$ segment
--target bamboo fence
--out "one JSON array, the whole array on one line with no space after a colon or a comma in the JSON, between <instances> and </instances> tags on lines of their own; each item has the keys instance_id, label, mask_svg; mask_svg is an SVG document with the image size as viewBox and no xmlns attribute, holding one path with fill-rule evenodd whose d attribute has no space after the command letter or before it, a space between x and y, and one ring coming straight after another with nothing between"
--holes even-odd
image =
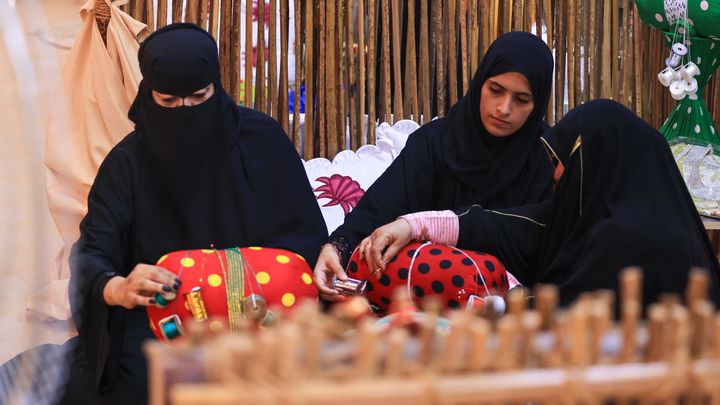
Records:
<instances>
[{"instance_id":1,"label":"bamboo fence","mask_svg":"<svg viewBox=\"0 0 720 405\"><path fill-rule=\"evenodd\" d=\"M266 2L235 0L133 0L120 8L155 29L172 22L193 22L210 31L219 43L222 84L238 103L271 115L281 123L303 158L332 157L342 150L375 142L375 123L409 118L422 123L436 116L443 116L464 93L487 47L500 34L514 30L540 33L556 54L555 82L546 120L552 125L570 109L589 99L610 98L624 104L653 126L659 128L676 103L655 78L668 54L661 33L640 22L633 0L270 0ZM720 121L720 85L715 75L709 83L705 96L714 121ZM305 114L302 129L300 123L299 96L301 85L305 93ZM295 55L294 77L288 77L288 53L291 48ZM294 91L293 110L288 109L289 91ZM253 50L251 37L266 45ZM289 43L289 31L294 33L295 43ZM245 34L245 44L240 41L240 32ZM271 30L259 29L267 22ZM239 17L244 8L245 20ZM245 70L239 71L243 59Z\"/></svg>"}]
</instances>

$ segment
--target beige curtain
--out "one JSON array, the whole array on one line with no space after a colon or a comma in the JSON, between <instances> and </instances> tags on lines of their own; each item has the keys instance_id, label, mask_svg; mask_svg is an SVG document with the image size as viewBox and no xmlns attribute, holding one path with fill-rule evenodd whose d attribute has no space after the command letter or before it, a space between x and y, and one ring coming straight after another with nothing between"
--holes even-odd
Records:
<instances>
[{"instance_id":1,"label":"beige curtain","mask_svg":"<svg viewBox=\"0 0 720 405\"><path fill-rule=\"evenodd\" d=\"M109 0L89 0L80 10L82 27L76 38L63 69L60 86L48 127L45 158L49 209L65 246L57 255L51 283L32 299L30 307L41 314L57 319L69 319L68 290L69 269L68 258L70 248L79 236L79 224L87 210L87 196L99 166L111 148L134 129L126 115L135 96L141 77L137 59L139 43L149 33L146 25L134 19L111 4ZM109 7L110 15L108 22L105 45L96 18L96 1L103 1Z\"/></svg>"}]
</instances>

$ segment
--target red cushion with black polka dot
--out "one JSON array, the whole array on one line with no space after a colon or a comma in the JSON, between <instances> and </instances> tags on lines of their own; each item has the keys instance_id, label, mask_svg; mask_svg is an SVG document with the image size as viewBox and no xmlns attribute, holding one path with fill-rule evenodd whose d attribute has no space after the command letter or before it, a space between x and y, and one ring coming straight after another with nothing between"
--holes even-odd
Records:
<instances>
[{"instance_id":1,"label":"red cushion with black polka dot","mask_svg":"<svg viewBox=\"0 0 720 405\"><path fill-rule=\"evenodd\" d=\"M241 282L244 288L241 298L248 298L253 294L263 298L268 309L285 311L290 310L303 300L309 299L317 300L318 294L312 279L312 271L302 256L286 250L256 247L220 250L209 249L176 251L163 256L158 260L157 265L165 268L177 275L182 282L176 297L163 308L156 306L146 307L151 328L158 339L166 340L161 331L160 321L174 315L178 316L182 324L186 324L193 318L187 294L198 287L208 316L207 322L210 330L219 331L227 328L229 303L227 297L227 277L232 268L238 269L237 262L232 263L232 258L238 258L238 250L247 263L241 271L235 271L236 276L242 274L242 279L235 277L236 282ZM231 263L227 264L230 256Z\"/></svg>"},{"instance_id":2,"label":"red cushion with black polka dot","mask_svg":"<svg viewBox=\"0 0 720 405\"><path fill-rule=\"evenodd\" d=\"M385 272L379 279L371 274L364 260L359 260L359 249L355 250L346 269L348 277L367 281L365 294L374 310L381 314L386 313L397 288L407 288L412 302L421 307L423 299L430 295L438 296L446 308L457 308L464 307L471 295L485 297L489 295L505 295L509 289L506 268L496 257L485 253L458 249L447 245L418 242L413 242L404 248L387 264Z\"/></svg>"}]
</instances>

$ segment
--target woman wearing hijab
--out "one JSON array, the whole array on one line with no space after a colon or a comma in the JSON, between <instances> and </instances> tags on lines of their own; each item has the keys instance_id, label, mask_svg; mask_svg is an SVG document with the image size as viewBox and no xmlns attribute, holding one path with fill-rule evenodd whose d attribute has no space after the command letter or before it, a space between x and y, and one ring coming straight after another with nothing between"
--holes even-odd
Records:
<instances>
[{"instance_id":1,"label":"woman wearing hijab","mask_svg":"<svg viewBox=\"0 0 720 405\"><path fill-rule=\"evenodd\" d=\"M141 353L141 343L152 336L144 306L154 304L153 294L177 291L179 282L171 272L153 265L164 254L175 250L215 247L263 246L287 249L300 254L312 266L317 258L318 248L327 235L325 225L298 155L277 122L265 115L236 105L221 86L216 43L208 33L192 24L171 24L150 35L138 52L143 79L129 114L136 128L111 151L101 166L89 195L89 210L80 227L81 237L72 249L71 304L79 332L78 356L70 386L70 396L86 390L101 396L90 400L114 403L145 403L147 399L146 363ZM78 368L87 371L79 377Z\"/></svg>"},{"instance_id":2,"label":"woman wearing hijab","mask_svg":"<svg viewBox=\"0 0 720 405\"><path fill-rule=\"evenodd\" d=\"M557 153L563 172L552 200L539 204L510 209L488 210L477 206L442 217L436 213L424 216L416 214L404 217L405 228L397 226L391 229L392 238L406 242L423 237L433 240L443 238L443 234L454 235L447 242L463 249L475 249L510 258L510 263L527 263L511 269L524 285L554 284L559 287L561 305L568 305L583 292L605 289L617 291L620 271L630 265L643 268L643 305L656 301L661 293L683 293L691 267L700 267L709 270L711 301L720 302L720 271L705 230L666 141L661 134L620 104L609 100L598 100L585 103L570 112L548 132L547 138ZM455 221L443 219L451 215Z\"/></svg>"},{"instance_id":3,"label":"woman wearing hijab","mask_svg":"<svg viewBox=\"0 0 720 405\"><path fill-rule=\"evenodd\" d=\"M329 286L333 277L346 278L343 268L355 246L377 228L405 214L420 211L454 209L477 204L490 208L509 207L542 201L551 197L553 167L540 136L548 127L543 121L548 105L552 79L553 61L549 48L538 37L522 32L512 32L499 37L488 49L465 96L452 107L446 117L428 123L411 135L405 148L381 177L373 183L354 210L346 216L343 225L333 232L328 243L323 247L315 269L315 280L322 297L328 300L338 300L342 297ZM372 240L380 255L388 244L383 237ZM395 253L387 251L373 268L380 267Z\"/></svg>"}]
</instances>

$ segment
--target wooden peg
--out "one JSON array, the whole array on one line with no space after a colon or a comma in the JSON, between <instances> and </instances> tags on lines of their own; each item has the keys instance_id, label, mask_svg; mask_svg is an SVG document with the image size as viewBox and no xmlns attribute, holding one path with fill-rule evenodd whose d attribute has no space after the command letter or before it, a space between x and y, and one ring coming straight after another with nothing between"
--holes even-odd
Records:
<instances>
[{"instance_id":1,"label":"wooden peg","mask_svg":"<svg viewBox=\"0 0 720 405\"><path fill-rule=\"evenodd\" d=\"M558 303L559 298L557 286L553 285L541 285L537 287L536 294L536 308L541 318L541 327L544 331L550 329L553 315Z\"/></svg>"},{"instance_id":2,"label":"wooden peg","mask_svg":"<svg viewBox=\"0 0 720 405\"><path fill-rule=\"evenodd\" d=\"M473 318L469 327L469 334L470 344L471 344L467 369L472 372L478 372L485 369L488 365L489 362L487 346L488 337L490 333L490 325L485 319L479 318ZM720 328L720 319L718 322L718 328Z\"/></svg>"},{"instance_id":3,"label":"wooden peg","mask_svg":"<svg viewBox=\"0 0 720 405\"><path fill-rule=\"evenodd\" d=\"M464 357L464 348L470 319L468 311L453 311L450 316L450 332L444 342L439 363L440 370L446 372L452 372L460 370L462 368Z\"/></svg>"},{"instance_id":4,"label":"wooden peg","mask_svg":"<svg viewBox=\"0 0 720 405\"><path fill-rule=\"evenodd\" d=\"M633 301L634 302L642 302L642 270L637 267L629 267L622 270L620 276L620 301L621 308L627 302Z\"/></svg>"},{"instance_id":5,"label":"wooden peg","mask_svg":"<svg viewBox=\"0 0 720 405\"><path fill-rule=\"evenodd\" d=\"M664 330L664 326L667 322L667 310L663 305L655 303L649 306L648 311L648 341L645 353L645 360L649 362L660 361L663 353L666 340Z\"/></svg>"},{"instance_id":6,"label":"wooden peg","mask_svg":"<svg viewBox=\"0 0 720 405\"><path fill-rule=\"evenodd\" d=\"M588 330L588 322L589 318L588 307L585 302L580 301L571 309L569 315L570 337L570 366L583 367L589 365Z\"/></svg>"},{"instance_id":7,"label":"wooden peg","mask_svg":"<svg viewBox=\"0 0 720 405\"><path fill-rule=\"evenodd\" d=\"M374 376L377 372L377 355L378 331L373 322L370 318L366 318L360 321L358 328L358 332L354 362L357 374L359 378Z\"/></svg>"},{"instance_id":8,"label":"wooden peg","mask_svg":"<svg viewBox=\"0 0 720 405\"><path fill-rule=\"evenodd\" d=\"M695 267L690 270L685 297L688 309L692 310L694 303L698 301L707 299L709 284L709 279L707 271L704 269Z\"/></svg>"},{"instance_id":9,"label":"wooden peg","mask_svg":"<svg viewBox=\"0 0 720 405\"><path fill-rule=\"evenodd\" d=\"M405 349L409 336L407 329L403 328L397 328L391 330L388 337L385 370L385 374L389 376L398 376L405 372Z\"/></svg>"},{"instance_id":10,"label":"wooden peg","mask_svg":"<svg viewBox=\"0 0 720 405\"><path fill-rule=\"evenodd\" d=\"M501 371L511 370L517 367L517 353L518 323L514 315L507 315L498 320L497 327L498 345L495 352L494 365L494 369Z\"/></svg>"},{"instance_id":11,"label":"wooden peg","mask_svg":"<svg viewBox=\"0 0 720 405\"><path fill-rule=\"evenodd\" d=\"M521 367L527 367L532 365L535 349L535 340L541 325L541 315L536 311L526 311L522 316L521 328L522 332L521 337L522 337L521 358Z\"/></svg>"}]
</instances>

